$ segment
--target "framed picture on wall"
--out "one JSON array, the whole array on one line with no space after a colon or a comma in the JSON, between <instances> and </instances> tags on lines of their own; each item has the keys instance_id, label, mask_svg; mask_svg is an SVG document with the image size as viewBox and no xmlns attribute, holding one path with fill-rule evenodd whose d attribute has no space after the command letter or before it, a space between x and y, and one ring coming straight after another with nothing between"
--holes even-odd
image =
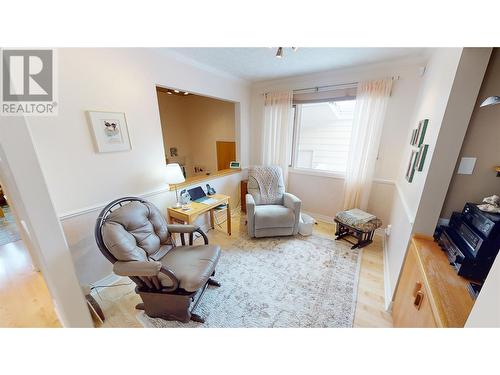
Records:
<instances>
[{"instance_id":1,"label":"framed picture on wall","mask_svg":"<svg viewBox=\"0 0 500 375\"><path fill-rule=\"evenodd\" d=\"M429 145L427 144L425 144L420 146L416 163L417 171L422 171L425 163L425 159L428 151Z\"/></svg>"},{"instance_id":2,"label":"framed picture on wall","mask_svg":"<svg viewBox=\"0 0 500 375\"><path fill-rule=\"evenodd\" d=\"M419 147L423 144L425 137L426 132L429 120L427 119L423 119L425 120L420 121L417 129L417 133L416 146Z\"/></svg>"},{"instance_id":3,"label":"framed picture on wall","mask_svg":"<svg viewBox=\"0 0 500 375\"><path fill-rule=\"evenodd\" d=\"M406 174L405 177L410 184L413 180L414 175L415 171L418 153L418 150L412 150L411 153L409 162L407 168Z\"/></svg>"},{"instance_id":4,"label":"framed picture on wall","mask_svg":"<svg viewBox=\"0 0 500 375\"><path fill-rule=\"evenodd\" d=\"M110 112L88 111L88 115L95 146L97 152L102 153L125 151L131 150L131 144L126 121L125 114L120 112Z\"/></svg>"},{"instance_id":5,"label":"framed picture on wall","mask_svg":"<svg viewBox=\"0 0 500 375\"><path fill-rule=\"evenodd\" d=\"M411 138L410 144L412 145L416 145L417 135L417 129L413 129L412 133Z\"/></svg>"}]
</instances>

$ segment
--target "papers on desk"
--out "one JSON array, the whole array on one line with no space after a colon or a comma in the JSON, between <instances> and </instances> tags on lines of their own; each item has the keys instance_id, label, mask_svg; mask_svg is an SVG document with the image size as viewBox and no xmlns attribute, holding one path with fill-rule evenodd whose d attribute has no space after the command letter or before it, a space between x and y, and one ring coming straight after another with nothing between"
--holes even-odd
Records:
<instances>
[{"instance_id":1,"label":"papers on desk","mask_svg":"<svg viewBox=\"0 0 500 375\"><path fill-rule=\"evenodd\" d=\"M207 205L211 205L216 203L220 201L218 200L213 198L209 198L203 201L199 202L200 203Z\"/></svg>"}]
</instances>

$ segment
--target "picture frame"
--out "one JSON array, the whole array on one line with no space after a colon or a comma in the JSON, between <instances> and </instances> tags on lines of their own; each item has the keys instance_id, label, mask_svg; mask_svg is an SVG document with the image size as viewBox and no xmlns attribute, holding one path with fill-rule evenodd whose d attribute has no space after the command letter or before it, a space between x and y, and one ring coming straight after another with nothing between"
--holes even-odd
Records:
<instances>
[{"instance_id":1,"label":"picture frame","mask_svg":"<svg viewBox=\"0 0 500 375\"><path fill-rule=\"evenodd\" d=\"M429 146L428 144L424 144L419 147L418 156L416 163L417 167L417 171L422 171L425 163L425 159L428 151Z\"/></svg>"},{"instance_id":2,"label":"picture frame","mask_svg":"<svg viewBox=\"0 0 500 375\"><path fill-rule=\"evenodd\" d=\"M429 120L427 119L425 119L420 121L417 129L417 133L416 146L419 147L423 144L425 138L426 132L428 126Z\"/></svg>"},{"instance_id":3,"label":"picture frame","mask_svg":"<svg viewBox=\"0 0 500 375\"><path fill-rule=\"evenodd\" d=\"M418 154L418 150L412 150L410 156L409 162L407 168L406 174L405 176L406 180L410 183L412 182L414 177L416 164Z\"/></svg>"},{"instance_id":4,"label":"picture frame","mask_svg":"<svg viewBox=\"0 0 500 375\"><path fill-rule=\"evenodd\" d=\"M90 126L95 148L97 153L105 153L127 151L131 150L131 144L125 114L126 113L118 112L87 111Z\"/></svg>"},{"instance_id":5,"label":"picture frame","mask_svg":"<svg viewBox=\"0 0 500 375\"><path fill-rule=\"evenodd\" d=\"M416 144L417 134L418 129L413 129L411 137L410 144L414 146Z\"/></svg>"}]
</instances>

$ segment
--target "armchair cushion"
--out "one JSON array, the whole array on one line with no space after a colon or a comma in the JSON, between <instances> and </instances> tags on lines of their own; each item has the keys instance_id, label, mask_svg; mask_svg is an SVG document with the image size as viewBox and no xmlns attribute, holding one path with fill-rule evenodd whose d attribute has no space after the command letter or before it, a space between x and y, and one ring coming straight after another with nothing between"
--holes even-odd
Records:
<instances>
[{"instance_id":1,"label":"armchair cushion","mask_svg":"<svg viewBox=\"0 0 500 375\"><path fill-rule=\"evenodd\" d=\"M162 265L160 262L142 261L132 261L126 262L118 261L113 264L113 272L118 275L123 276L156 276L160 271Z\"/></svg>"},{"instance_id":2,"label":"armchair cushion","mask_svg":"<svg viewBox=\"0 0 500 375\"><path fill-rule=\"evenodd\" d=\"M165 255L160 261L162 265L172 271L179 281L179 287L189 292L193 292L202 287L213 273L220 256L220 247L215 245L201 245L197 246L179 246L174 248ZM163 286L168 287L172 286L171 280L165 275L161 273L157 275Z\"/></svg>"},{"instance_id":3,"label":"armchair cushion","mask_svg":"<svg viewBox=\"0 0 500 375\"><path fill-rule=\"evenodd\" d=\"M261 205L255 207L255 218L254 216L255 224L255 229L274 228L286 228L294 226L295 218L294 211L291 209L284 206L278 205Z\"/></svg>"},{"instance_id":4,"label":"armchair cushion","mask_svg":"<svg viewBox=\"0 0 500 375\"><path fill-rule=\"evenodd\" d=\"M161 247L169 244L169 235L166 221L157 208L151 204L134 201L129 203L110 213L102 229L103 240L107 248L118 261L147 260L149 257L158 258L165 254L156 254L162 250Z\"/></svg>"}]
</instances>

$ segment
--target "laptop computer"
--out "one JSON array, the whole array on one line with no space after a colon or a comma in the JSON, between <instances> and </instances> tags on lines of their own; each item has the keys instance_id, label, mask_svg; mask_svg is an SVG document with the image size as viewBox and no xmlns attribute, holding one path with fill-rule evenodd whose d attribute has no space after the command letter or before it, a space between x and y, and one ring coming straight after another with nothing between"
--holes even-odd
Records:
<instances>
[{"instance_id":1,"label":"laptop computer","mask_svg":"<svg viewBox=\"0 0 500 375\"><path fill-rule=\"evenodd\" d=\"M212 198L208 197L204 191L200 186L187 190L190 196L192 201L200 203L208 204L209 205L217 202L217 200Z\"/></svg>"}]
</instances>

